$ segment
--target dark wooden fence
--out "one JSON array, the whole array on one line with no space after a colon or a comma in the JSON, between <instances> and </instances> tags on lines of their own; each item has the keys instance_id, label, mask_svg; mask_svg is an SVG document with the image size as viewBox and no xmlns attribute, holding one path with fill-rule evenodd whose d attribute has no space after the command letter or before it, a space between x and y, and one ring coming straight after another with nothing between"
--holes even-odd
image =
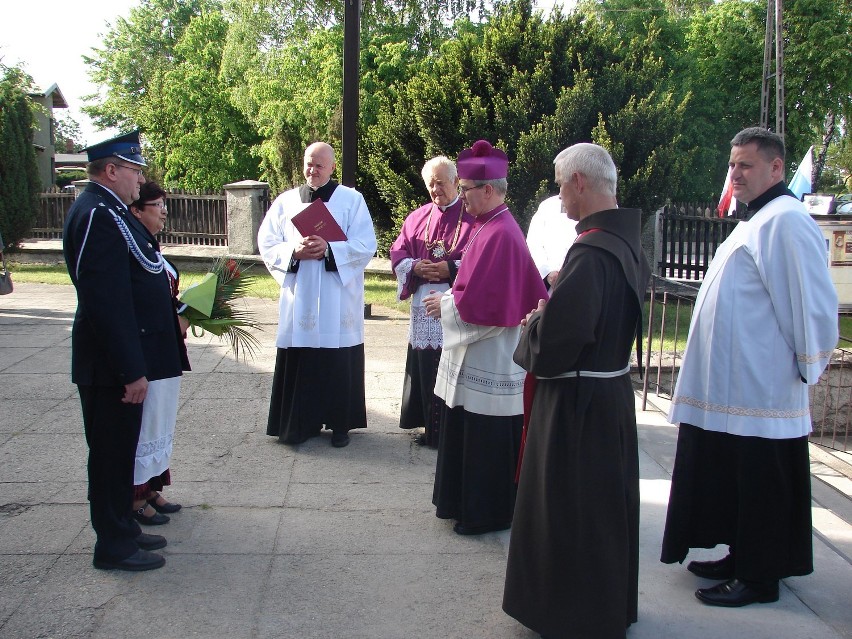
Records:
<instances>
[{"instance_id":1,"label":"dark wooden fence","mask_svg":"<svg viewBox=\"0 0 852 639\"><path fill-rule=\"evenodd\" d=\"M51 190L41 193L40 200L40 207L32 233L32 237L36 239L61 239L65 216L75 198L74 192L62 190L54 186Z\"/></svg>"},{"instance_id":2,"label":"dark wooden fence","mask_svg":"<svg viewBox=\"0 0 852 639\"><path fill-rule=\"evenodd\" d=\"M221 191L197 191L175 190L167 193L168 217L165 230L161 235L162 244L183 245L227 246L227 211L225 193ZM65 216L75 198L74 192L55 189L41 193L40 208L31 236L37 239L61 239Z\"/></svg>"},{"instance_id":3,"label":"dark wooden fence","mask_svg":"<svg viewBox=\"0 0 852 639\"><path fill-rule=\"evenodd\" d=\"M717 248L728 236L739 221L735 219L717 217L715 207L712 203L677 203L666 206L658 212L656 233L657 257L654 272L661 277L683 280L701 280Z\"/></svg>"},{"instance_id":4,"label":"dark wooden fence","mask_svg":"<svg viewBox=\"0 0 852 639\"><path fill-rule=\"evenodd\" d=\"M162 244L220 246L227 246L227 210L224 192L204 191L184 191L169 191L167 197L168 215L165 229L161 234Z\"/></svg>"}]
</instances>

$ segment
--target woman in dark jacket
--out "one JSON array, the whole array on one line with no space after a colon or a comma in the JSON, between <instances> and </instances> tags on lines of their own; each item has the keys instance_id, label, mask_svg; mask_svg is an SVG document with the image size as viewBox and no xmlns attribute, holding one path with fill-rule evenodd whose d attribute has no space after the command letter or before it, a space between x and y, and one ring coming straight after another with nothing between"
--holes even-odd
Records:
<instances>
[{"instance_id":1,"label":"woman in dark jacket","mask_svg":"<svg viewBox=\"0 0 852 639\"><path fill-rule=\"evenodd\" d=\"M142 427L137 448L134 476L134 516L139 523L147 525L158 525L168 523L168 514L177 512L182 506L167 501L159 491L171 483L169 466L172 450L181 377L174 377L149 384L148 394L143 405ZM165 202L166 192L155 182L148 182L140 187L139 198L130 205L131 214L140 220L153 237L163 230L166 221L167 209ZM188 321L177 313L181 303L177 300L179 273L173 265L163 259L175 307L175 321L179 322L182 334L185 339ZM183 341L181 356L184 370L190 369L185 346Z\"/></svg>"}]
</instances>

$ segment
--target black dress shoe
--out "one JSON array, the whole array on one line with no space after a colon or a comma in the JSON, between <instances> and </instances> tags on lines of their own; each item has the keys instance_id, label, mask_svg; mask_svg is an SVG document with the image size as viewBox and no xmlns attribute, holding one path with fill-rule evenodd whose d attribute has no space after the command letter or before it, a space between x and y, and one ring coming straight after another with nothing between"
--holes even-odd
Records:
<instances>
[{"instance_id":1,"label":"black dress shoe","mask_svg":"<svg viewBox=\"0 0 852 639\"><path fill-rule=\"evenodd\" d=\"M162 567L165 563L165 558L158 554L147 551L140 548L128 558L118 561L112 561L93 559L93 566L98 569L109 570L113 569L131 571L142 571L156 569Z\"/></svg>"},{"instance_id":2,"label":"black dress shoe","mask_svg":"<svg viewBox=\"0 0 852 639\"><path fill-rule=\"evenodd\" d=\"M735 575L734 568L734 557L730 554L720 560L712 561L692 561L687 566L687 570L700 577L715 580L728 580L733 579Z\"/></svg>"},{"instance_id":3,"label":"black dress shoe","mask_svg":"<svg viewBox=\"0 0 852 639\"><path fill-rule=\"evenodd\" d=\"M424 432L420 434L416 435L413 439L414 442L418 445L423 446L427 445L427 438Z\"/></svg>"},{"instance_id":4,"label":"black dress shoe","mask_svg":"<svg viewBox=\"0 0 852 639\"><path fill-rule=\"evenodd\" d=\"M747 583L735 578L709 588L696 590L695 596L705 604L714 606L731 607L740 607L755 603L770 603L779 600L778 582L771 585Z\"/></svg>"},{"instance_id":5,"label":"black dress shoe","mask_svg":"<svg viewBox=\"0 0 852 639\"><path fill-rule=\"evenodd\" d=\"M477 535L492 532L505 530L511 527L511 523L481 526L465 526L458 522L453 527L454 532L460 535Z\"/></svg>"},{"instance_id":6,"label":"black dress shoe","mask_svg":"<svg viewBox=\"0 0 852 639\"><path fill-rule=\"evenodd\" d=\"M347 446L350 442L350 437L346 431L336 431L336 430L332 432L331 443L333 447L341 448Z\"/></svg>"},{"instance_id":7,"label":"black dress shoe","mask_svg":"<svg viewBox=\"0 0 852 639\"><path fill-rule=\"evenodd\" d=\"M168 502L162 505L157 503L157 497L147 500L147 503L153 507L158 513L167 514L172 514L182 509L182 505Z\"/></svg>"},{"instance_id":8,"label":"black dress shoe","mask_svg":"<svg viewBox=\"0 0 852 639\"><path fill-rule=\"evenodd\" d=\"M144 514L145 507L135 510L133 515L138 523L151 526L156 525L162 525L168 523L171 519L167 516L159 513L149 516Z\"/></svg>"},{"instance_id":9,"label":"black dress shoe","mask_svg":"<svg viewBox=\"0 0 852 639\"><path fill-rule=\"evenodd\" d=\"M157 550L166 547L167 541L164 536L141 533L134 540L141 549L148 551Z\"/></svg>"}]
</instances>

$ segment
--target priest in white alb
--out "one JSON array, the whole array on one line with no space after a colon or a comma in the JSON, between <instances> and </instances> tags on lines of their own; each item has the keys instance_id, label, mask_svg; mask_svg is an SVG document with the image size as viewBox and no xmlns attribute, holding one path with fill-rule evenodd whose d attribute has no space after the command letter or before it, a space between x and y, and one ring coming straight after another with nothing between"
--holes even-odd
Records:
<instances>
[{"instance_id":1,"label":"priest in white alb","mask_svg":"<svg viewBox=\"0 0 852 639\"><path fill-rule=\"evenodd\" d=\"M373 224L363 196L356 190L339 184L331 178L336 165L331 145L318 141L306 149L304 159L305 185L284 192L273 202L259 229L258 246L266 266L280 287L279 316L276 344L278 348L271 395L267 434L289 444L297 444L320 434L323 427L332 431L331 445L344 448L349 442L349 430L366 427L364 368L364 271L377 248ZM347 240L328 242L318 235L301 236L291 219L315 199L321 199L345 234Z\"/></svg>"},{"instance_id":2,"label":"priest in white alb","mask_svg":"<svg viewBox=\"0 0 852 639\"><path fill-rule=\"evenodd\" d=\"M733 607L779 600L779 579L813 572L810 476L808 441L811 424L807 386L818 382L838 340L838 299L827 268L826 246L821 231L800 202L784 185L784 141L779 135L757 127L743 130L733 138L729 164L735 199L748 204L747 219L739 223L715 254L696 299L684 357L672 401L669 421L680 425L661 559L665 563L682 562L690 549L728 545L728 554L717 561L692 561L686 568L699 577L719 581L715 586L699 588L695 596L706 605Z\"/></svg>"}]
</instances>

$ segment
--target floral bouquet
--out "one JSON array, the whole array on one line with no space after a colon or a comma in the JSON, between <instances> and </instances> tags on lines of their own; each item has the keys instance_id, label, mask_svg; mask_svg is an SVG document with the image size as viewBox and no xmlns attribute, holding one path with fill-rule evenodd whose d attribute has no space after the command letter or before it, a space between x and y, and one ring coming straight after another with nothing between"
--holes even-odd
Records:
<instances>
[{"instance_id":1,"label":"floral bouquet","mask_svg":"<svg viewBox=\"0 0 852 639\"><path fill-rule=\"evenodd\" d=\"M199 337L206 331L223 338L227 337L235 356L239 357L240 352L247 353L253 358L255 350L260 346L259 340L246 329L259 329L259 325L248 311L236 307L234 301L246 295L248 284L243 274L249 267L241 270L241 263L227 256L216 260L207 274L196 284L186 289L180 297L180 302L185 305L180 314L188 320L194 336Z\"/></svg>"}]
</instances>

